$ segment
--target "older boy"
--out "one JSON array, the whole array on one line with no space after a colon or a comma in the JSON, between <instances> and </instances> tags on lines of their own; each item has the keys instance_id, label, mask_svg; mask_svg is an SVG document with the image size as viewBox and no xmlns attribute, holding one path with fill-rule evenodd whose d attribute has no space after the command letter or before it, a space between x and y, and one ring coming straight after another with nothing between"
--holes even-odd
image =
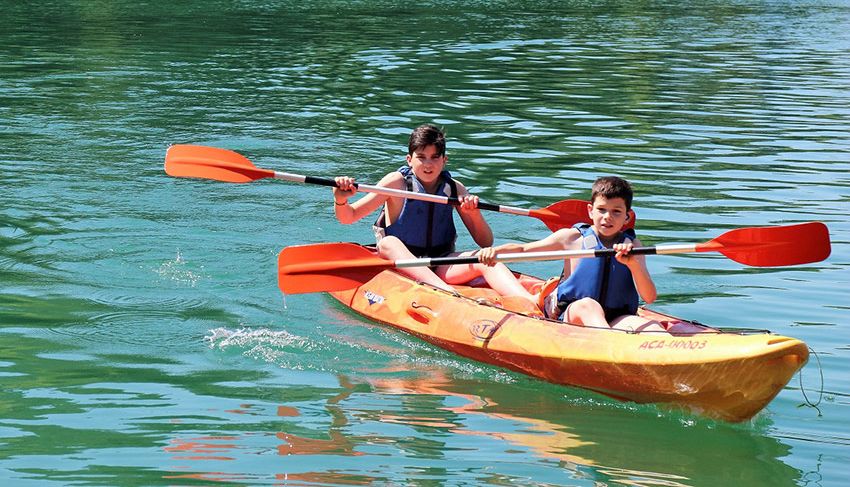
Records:
<instances>
[{"instance_id":1,"label":"older boy","mask_svg":"<svg viewBox=\"0 0 850 487\"><path fill-rule=\"evenodd\" d=\"M567 322L589 326L603 326L634 331L666 331L659 323L636 316L639 295L646 303L653 303L658 293L646 267L644 255L630 255L631 248L642 245L631 229L623 229L629 218L633 195L630 184L621 178L610 176L599 178L594 182L588 211L592 224L579 224L571 228L559 230L540 240L525 244L509 244L483 249L479 253L480 263L492 264L497 253L614 248L617 252L615 258L590 258L565 260L562 278L549 300L553 306L545 306L544 312L551 318L559 318Z\"/></svg>"},{"instance_id":2,"label":"older boy","mask_svg":"<svg viewBox=\"0 0 850 487\"><path fill-rule=\"evenodd\" d=\"M335 202L335 216L343 225L356 222L383 205L383 209L374 226L377 240L377 249L380 256L391 260L454 255L471 255L475 252L455 253L456 230L454 224L452 206L370 193L351 204L347 200L356 193L354 178L343 176L335 178L337 186L333 191ZM411 134L408 143L407 165L383 177L376 186L456 197L461 201L458 211L461 219L478 246L490 246L493 242L492 231L477 208L478 197L469 194L464 185L453 179L445 168L447 161L445 135L439 128L429 124L418 126ZM462 284L482 275L493 290L504 296L520 296L533 302L537 300L518 281L509 269L502 264L491 266L477 263L447 266L406 268L402 271L415 279L441 289L453 291L451 284Z\"/></svg>"}]
</instances>

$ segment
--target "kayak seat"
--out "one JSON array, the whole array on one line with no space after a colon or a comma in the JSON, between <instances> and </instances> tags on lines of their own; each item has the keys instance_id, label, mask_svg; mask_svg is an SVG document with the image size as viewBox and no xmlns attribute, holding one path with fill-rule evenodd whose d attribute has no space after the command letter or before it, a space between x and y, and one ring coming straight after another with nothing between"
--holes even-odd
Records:
<instances>
[{"instance_id":1,"label":"kayak seat","mask_svg":"<svg viewBox=\"0 0 850 487\"><path fill-rule=\"evenodd\" d=\"M534 276L530 276L519 274L517 276L521 285L531 294L539 294L540 292L551 280L543 280Z\"/></svg>"},{"instance_id":2,"label":"kayak seat","mask_svg":"<svg viewBox=\"0 0 850 487\"><path fill-rule=\"evenodd\" d=\"M560 281L559 277L553 277L543 282L538 291L538 301L537 306L543 311L543 315L553 319L557 319L561 313L561 310L557 308L557 297L556 290Z\"/></svg>"}]
</instances>

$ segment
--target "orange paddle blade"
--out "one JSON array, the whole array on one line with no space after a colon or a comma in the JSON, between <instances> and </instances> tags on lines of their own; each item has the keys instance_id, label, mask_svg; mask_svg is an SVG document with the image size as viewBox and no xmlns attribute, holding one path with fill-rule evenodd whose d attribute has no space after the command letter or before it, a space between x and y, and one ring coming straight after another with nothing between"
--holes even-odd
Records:
<instances>
[{"instance_id":1,"label":"orange paddle blade","mask_svg":"<svg viewBox=\"0 0 850 487\"><path fill-rule=\"evenodd\" d=\"M274 178L274 171L257 168L245 157L233 151L224 149L204 146L183 144L185 145L172 145L167 151L165 159L165 170L167 174L176 177L185 177L209 179L226 182L242 183L249 182L264 178Z\"/></svg>"},{"instance_id":2,"label":"orange paddle blade","mask_svg":"<svg viewBox=\"0 0 850 487\"><path fill-rule=\"evenodd\" d=\"M727 232L706 243L696 245L696 252L717 251L737 262L752 266L762 267L777 266L788 266L822 261L830 255L831 248L827 226L819 222L810 222L784 226L743 228Z\"/></svg>"},{"instance_id":3,"label":"orange paddle blade","mask_svg":"<svg viewBox=\"0 0 850 487\"><path fill-rule=\"evenodd\" d=\"M278 275L279 287L284 294L293 294L317 292L331 292L354 288L368 281L383 270L394 267L394 262L381 258L362 246L350 243L328 243L286 247L280 253L278 259Z\"/></svg>"},{"instance_id":4,"label":"orange paddle blade","mask_svg":"<svg viewBox=\"0 0 850 487\"><path fill-rule=\"evenodd\" d=\"M578 223L592 223L588 210L589 201L572 199L559 201L541 209L534 209L529 211L529 215L537 218L543 222L553 232L563 228L569 228ZM636 217L634 211L629 211L630 217L623 228L634 228Z\"/></svg>"}]
</instances>

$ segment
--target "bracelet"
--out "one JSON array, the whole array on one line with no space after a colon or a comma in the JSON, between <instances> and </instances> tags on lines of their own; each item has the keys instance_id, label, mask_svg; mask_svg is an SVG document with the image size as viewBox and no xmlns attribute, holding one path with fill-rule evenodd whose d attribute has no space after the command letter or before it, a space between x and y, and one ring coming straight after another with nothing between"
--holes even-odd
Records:
<instances>
[{"instance_id":1,"label":"bracelet","mask_svg":"<svg viewBox=\"0 0 850 487\"><path fill-rule=\"evenodd\" d=\"M341 203L335 201L335 205L338 206L344 206L348 204L348 202L347 200Z\"/></svg>"}]
</instances>

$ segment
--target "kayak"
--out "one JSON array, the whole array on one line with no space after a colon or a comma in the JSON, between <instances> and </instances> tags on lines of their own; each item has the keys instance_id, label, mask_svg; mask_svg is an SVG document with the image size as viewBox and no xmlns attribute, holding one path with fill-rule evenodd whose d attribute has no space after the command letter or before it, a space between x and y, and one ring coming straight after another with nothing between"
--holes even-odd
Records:
<instances>
[{"instance_id":1,"label":"kayak","mask_svg":"<svg viewBox=\"0 0 850 487\"><path fill-rule=\"evenodd\" d=\"M669 331L639 332L581 326L543 318L534 306L518 306L485 287L456 286L458 293L447 292L414 281L388 268L356 287L329 293L339 302L367 318L402 330L453 353L478 361L499 366L553 383L587 389L618 400L662 405L729 422L741 422L752 418L770 402L808 360L808 346L802 341L764 331L744 330L722 330L667 315L641 307L638 314L659 321ZM516 274L531 293L538 292L545 282L532 276Z\"/></svg>"},{"instance_id":2,"label":"kayak","mask_svg":"<svg viewBox=\"0 0 850 487\"><path fill-rule=\"evenodd\" d=\"M543 318L534 304L501 298L491 290L472 286L459 288L457 293L442 292L400 276L391 268L476 263L475 256L389 260L377 256L358 244L330 243L286 247L278 257L278 285L285 294L328 292L349 308L371 319L394 326L460 355L515 370L550 382L586 388L622 400L670 405L729 421L746 421L767 405L808 360L808 346L798 340L765 332L723 331L642 308L638 313L663 323L667 331L643 332L584 327ZM819 221L791 225L732 229L706 242L633 248L632 254L643 255L717 251L737 263L760 267L788 266L823 261L831 252L828 228ZM258 168L242 155L225 149L184 144L169 147L164 166L168 175L241 183L270 178L336 187L334 180ZM527 210L479 202L479 208L538 218L554 231L586 220L586 202L565 200L541 209ZM498 262L507 262L600 257L614 253L614 249L588 249L498 255ZM446 204L458 204L459 200L360 184L357 190ZM520 276L530 291L535 294L544 282L529 276Z\"/></svg>"}]
</instances>

